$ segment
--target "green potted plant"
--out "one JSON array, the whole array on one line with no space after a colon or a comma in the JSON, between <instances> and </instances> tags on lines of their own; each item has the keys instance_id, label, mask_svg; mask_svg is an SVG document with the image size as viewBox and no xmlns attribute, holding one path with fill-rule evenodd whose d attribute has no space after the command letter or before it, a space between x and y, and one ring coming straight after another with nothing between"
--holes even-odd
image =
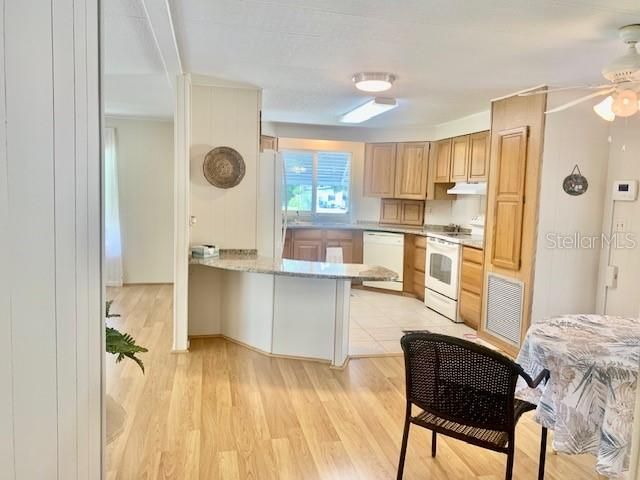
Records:
<instances>
[{"instance_id":1,"label":"green potted plant","mask_svg":"<svg viewBox=\"0 0 640 480\"><path fill-rule=\"evenodd\" d=\"M107 353L117 355L116 363L121 362L124 358L128 358L136 362L144 374L144 365L141 359L136 356L137 353L144 353L149 351L145 348L137 345L134 339L129 334L123 333L107 325L106 328L106 349ZM110 311L113 300L106 301L106 319L120 317L120 314L115 314Z\"/></svg>"},{"instance_id":2,"label":"green potted plant","mask_svg":"<svg viewBox=\"0 0 640 480\"><path fill-rule=\"evenodd\" d=\"M136 356L139 353L143 353L149 351L145 348L136 344L135 339L128 334L106 325L106 352L117 356L116 364L127 358L135 362L140 368L144 374L144 365L141 359ZM107 433L107 443L113 441L123 430L126 417L126 412L122 406L111 397L113 396L106 394ZM113 301L106 301L105 312L106 319L120 317L120 315L111 312L111 306Z\"/></svg>"}]
</instances>

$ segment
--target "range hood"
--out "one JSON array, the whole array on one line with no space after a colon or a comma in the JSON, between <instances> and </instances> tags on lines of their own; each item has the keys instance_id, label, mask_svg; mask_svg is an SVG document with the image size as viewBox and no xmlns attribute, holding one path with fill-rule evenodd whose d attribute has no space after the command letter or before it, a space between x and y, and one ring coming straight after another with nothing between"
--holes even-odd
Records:
<instances>
[{"instance_id":1,"label":"range hood","mask_svg":"<svg viewBox=\"0 0 640 480\"><path fill-rule=\"evenodd\" d=\"M457 182L454 187L447 190L447 194L466 195L486 195L487 191L487 186L486 182L469 183L465 182Z\"/></svg>"}]
</instances>

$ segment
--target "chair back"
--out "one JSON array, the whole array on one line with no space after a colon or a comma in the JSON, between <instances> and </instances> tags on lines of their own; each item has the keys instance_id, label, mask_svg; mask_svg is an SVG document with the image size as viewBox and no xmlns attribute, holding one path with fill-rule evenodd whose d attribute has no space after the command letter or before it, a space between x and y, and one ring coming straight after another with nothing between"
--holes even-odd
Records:
<instances>
[{"instance_id":1,"label":"chair back","mask_svg":"<svg viewBox=\"0 0 640 480\"><path fill-rule=\"evenodd\" d=\"M519 375L517 365L507 357L486 347L461 339L438 334L420 332L407 334L400 340L405 356L407 401L434 415L462 424L499 431L510 431L514 425L514 396L516 383Z\"/></svg>"}]
</instances>

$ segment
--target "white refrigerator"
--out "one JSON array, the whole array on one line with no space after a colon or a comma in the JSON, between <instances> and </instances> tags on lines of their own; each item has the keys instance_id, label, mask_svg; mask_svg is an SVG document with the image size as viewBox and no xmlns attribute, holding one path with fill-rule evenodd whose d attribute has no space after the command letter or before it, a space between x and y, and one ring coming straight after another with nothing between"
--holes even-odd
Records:
<instances>
[{"instance_id":1,"label":"white refrigerator","mask_svg":"<svg viewBox=\"0 0 640 480\"><path fill-rule=\"evenodd\" d=\"M257 227L257 249L260 256L275 258L281 258L284 244L284 239L286 232L286 212L283 194L286 190L283 160L281 155L271 149L260 153L258 165Z\"/></svg>"}]
</instances>

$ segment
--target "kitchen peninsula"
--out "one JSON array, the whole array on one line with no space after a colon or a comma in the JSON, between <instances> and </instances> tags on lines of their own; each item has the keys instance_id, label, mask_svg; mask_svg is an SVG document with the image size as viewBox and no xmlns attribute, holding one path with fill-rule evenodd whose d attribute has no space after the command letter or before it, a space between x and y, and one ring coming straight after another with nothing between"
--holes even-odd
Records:
<instances>
[{"instance_id":1,"label":"kitchen peninsula","mask_svg":"<svg viewBox=\"0 0 640 480\"><path fill-rule=\"evenodd\" d=\"M253 250L221 250L219 257L191 258L189 277L189 336L223 336L266 354L320 360L339 368L347 361L348 353L351 280L382 281L397 279L397 273L382 267L353 264L342 264L261 257Z\"/></svg>"}]
</instances>

